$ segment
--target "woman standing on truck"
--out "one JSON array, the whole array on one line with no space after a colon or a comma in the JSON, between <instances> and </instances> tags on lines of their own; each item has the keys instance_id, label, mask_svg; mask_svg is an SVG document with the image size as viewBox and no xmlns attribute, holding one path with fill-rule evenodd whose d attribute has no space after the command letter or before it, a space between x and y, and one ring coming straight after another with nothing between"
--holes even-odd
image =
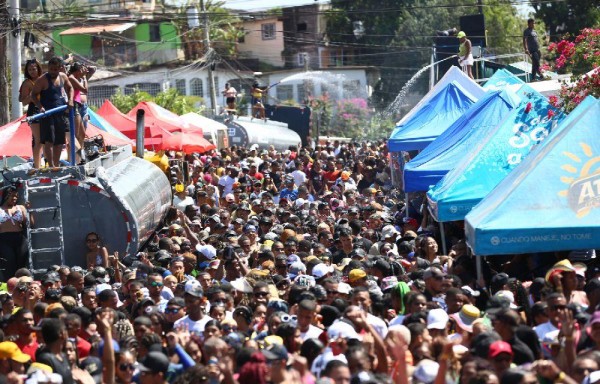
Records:
<instances>
[{"instance_id":1,"label":"woman standing on truck","mask_svg":"<svg viewBox=\"0 0 600 384\"><path fill-rule=\"evenodd\" d=\"M39 113L39 111L32 98L32 90L35 82L42 73L42 67L36 59L26 61L25 65L24 74L25 79L20 86L19 96L19 100L27 109L26 115L29 117ZM32 134L33 167L37 170L40 166L41 152L42 147L40 139L40 128L39 121L35 121L30 123Z\"/></svg>"},{"instance_id":2,"label":"woman standing on truck","mask_svg":"<svg viewBox=\"0 0 600 384\"><path fill-rule=\"evenodd\" d=\"M86 245L89 251L86 253L87 269L90 270L97 266L101 266L107 268L109 264L108 261L109 258L107 248L100 244L100 239L98 234L94 232L91 232L86 235Z\"/></svg>"},{"instance_id":3,"label":"woman standing on truck","mask_svg":"<svg viewBox=\"0 0 600 384\"><path fill-rule=\"evenodd\" d=\"M18 191L14 184L4 188L0 197L0 257L2 263L5 267L3 272L4 276L3 282L14 275L17 269L27 266L27 256L28 248L25 233L30 218L24 205L17 205L18 197Z\"/></svg>"}]
</instances>

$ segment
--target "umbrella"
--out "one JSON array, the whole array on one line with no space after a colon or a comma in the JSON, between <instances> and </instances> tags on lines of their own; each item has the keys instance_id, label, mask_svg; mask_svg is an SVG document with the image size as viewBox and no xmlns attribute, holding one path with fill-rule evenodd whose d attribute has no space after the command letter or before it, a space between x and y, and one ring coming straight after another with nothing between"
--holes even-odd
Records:
<instances>
[{"instance_id":1,"label":"umbrella","mask_svg":"<svg viewBox=\"0 0 600 384\"><path fill-rule=\"evenodd\" d=\"M32 135L31 130L27 123L24 122L24 116L1 127L0 128L0 157L13 156L18 156L30 158L32 157Z\"/></svg>"},{"instance_id":2,"label":"umbrella","mask_svg":"<svg viewBox=\"0 0 600 384\"><path fill-rule=\"evenodd\" d=\"M162 150L171 150L182 151L188 154L196 152L201 153L217 148L200 135L195 133L176 133L171 136L163 138L161 145Z\"/></svg>"}]
</instances>

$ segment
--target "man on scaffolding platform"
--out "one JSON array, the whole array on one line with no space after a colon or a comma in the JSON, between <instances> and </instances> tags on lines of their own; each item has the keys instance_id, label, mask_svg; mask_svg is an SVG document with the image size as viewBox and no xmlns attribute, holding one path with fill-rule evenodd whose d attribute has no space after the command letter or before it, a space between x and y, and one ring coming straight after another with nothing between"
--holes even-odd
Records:
<instances>
[{"instance_id":1,"label":"man on scaffolding platform","mask_svg":"<svg viewBox=\"0 0 600 384\"><path fill-rule=\"evenodd\" d=\"M226 99L227 109L227 113L230 114L235 114L236 112L236 104L237 90L228 83L226 83L223 91L222 92L223 95Z\"/></svg>"},{"instance_id":2,"label":"man on scaffolding platform","mask_svg":"<svg viewBox=\"0 0 600 384\"><path fill-rule=\"evenodd\" d=\"M255 82L252 87L251 92L252 114L252 119L254 119L258 113L258 117L266 122L265 108L262 101L263 94L267 91L260 88L258 82Z\"/></svg>"},{"instance_id":3,"label":"man on scaffolding platform","mask_svg":"<svg viewBox=\"0 0 600 384\"><path fill-rule=\"evenodd\" d=\"M472 44L470 40L466 36L466 32L461 31L456 35L460 42L459 51L459 57L458 61L460 66L465 73L472 79L474 79L472 72L472 68L474 63L474 59L472 53Z\"/></svg>"}]
</instances>

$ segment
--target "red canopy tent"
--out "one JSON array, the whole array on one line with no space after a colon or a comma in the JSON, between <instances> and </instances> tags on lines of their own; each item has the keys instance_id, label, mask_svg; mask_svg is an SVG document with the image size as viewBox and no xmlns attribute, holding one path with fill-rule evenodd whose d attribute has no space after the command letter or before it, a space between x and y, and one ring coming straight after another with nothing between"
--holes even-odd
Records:
<instances>
[{"instance_id":1,"label":"red canopy tent","mask_svg":"<svg viewBox=\"0 0 600 384\"><path fill-rule=\"evenodd\" d=\"M136 139L136 119L135 114L131 117L119 111L109 100L105 100L102 106L96 112L126 136L134 140ZM148 124L148 120L145 119L145 138L144 147L148 149L157 150L163 137L166 137L172 134L160 126L155 124Z\"/></svg>"},{"instance_id":2,"label":"red canopy tent","mask_svg":"<svg viewBox=\"0 0 600 384\"><path fill-rule=\"evenodd\" d=\"M195 133L188 133L183 132L179 133L175 133L171 136L163 139L161 146L163 150L171 150L182 151L187 154L194 153L194 152L203 153L216 148L216 146L205 139L201 136Z\"/></svg>"},{"instance_id":3,"label":"red canopy tent","mask_svg":"<svg viewBox=\"0 0 600 384\"><path fill-rule=\"evenodd\" d=\"M177 132L188 132L195 133L201 136L203 136L202 128L196 125L193 126L176 114L160 106L153 102L141 102L128 113L129 118L135 118L137 110L141 109L145 111L145 121L146 125L160 127L172 133Z\"/></svg>"},{"instance_id":4,"label":"red canopy tent","mask_svg":"<svg viewBox=\"0 0 600 384\"><path fill-rule=\"evenodd\" d=\"M31 130L28 124L24 122L25 116L20 118L5 125L0 128L0 157L20 156L32 158L32 135Z\"/></svg>"},{"instance_id":5,"label":"red canopy tent","mask_svg":"<svg viewBox=\"0 0 600 384\"><path fill-rule=\"evenodd\" d=\"M32 134L29 125L24 121L25 116L24 116L4 126L0 127L0 157L11 156L32 157ZM98 128L89 122L86 132L86 136L89 137L100 135L103 137L106 145L116 146L125 145L131 145L132 142L114 136Z\"/></svg>"}]
</instances>

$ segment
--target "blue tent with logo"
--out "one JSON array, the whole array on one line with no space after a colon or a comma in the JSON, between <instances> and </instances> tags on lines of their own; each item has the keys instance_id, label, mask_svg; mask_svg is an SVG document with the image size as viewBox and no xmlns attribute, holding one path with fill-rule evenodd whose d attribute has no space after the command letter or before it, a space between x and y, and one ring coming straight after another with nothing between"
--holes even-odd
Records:
<instances>
[{"instance_id":1,"label":"blue tent with logo","mask_svg":"<svg viewBox=\"0 0 600 384\"><path fill-rule=\"evenodd\" d=\"M416 150L420 150L426 147L441 134L454 122L470 107L476 102L478 98L474 96L463 88L457 81L452 81L426 103L421 106L416 114L410 119L395 128L388 141L388 145L389 151L394 152Z\"/></svg>"},{"instance_id":2,"label":"blue tent with logo","mask_svg":"<svg viewBox=\"0 0 600 384\"><path fill-rule=\"evenodd\" d=\"M556 251L561 250L588 249L600 248L600 131L597 126L600 119L600 101L589 96L568 115L552 134L518 166L484 199L466 216L465 229L468 243L476 255L489 255Z\"/></svg>"},{"instance_id":3,"label":"blue tent with logo","mask_svg":"<svg viewBox=\"0 0 600 384\"><path fill-rule=\"evenodd\" d=\"M519 104L520 98L510 91L504 90L502 91L490 91L469 109L442 134L425 149L414 158L406 164L404 172L404 188L405 192L427 191L432 186L438 183L447 172L452 169L479 143L489 134L491 129L501 122L506 115Z\"/></svg>"},{"instance_id":4,"label":"blue tent with logo","mask_svg":"<svg viewBox=\"0 0 600 384\"><path fill-rule=\"evenodd\" d=\"M484 90L498 90L506 88L508 86L519 86L525 84L525 82L509 71L503 68L496 71L488 80L483 86Z\"/></svg>"},{"instance_id":5,"label":"blue tent with logo","mask_svg":"<svg viewBox=\"0 0 600 384\"><path fill-rule=\"evenodd\" d=\"M497 125L487 137L476 145L461 161L455 168L451 170L433 187L427 193L430 211L435 219L441 222L463 220L466 214L481 200L529 154L531 150L543 141L558 125L564 117L563 113L557 112L540 94L533 94L530 99L525 99L523 103L509 114L501 124Z\"/></svg>"},{"instance_id":6,"label":"blue tent with logo","mask_svg":"<svg viewBox=\"0 0 600 384\"><path fill-rule=\"evenodd\" d=\"M102 117L90 109L88 109L89 118L91 123L95 126L104 131L107 132L116 137L129 141L131 140Z\"/></svg>"}]
</instances>

